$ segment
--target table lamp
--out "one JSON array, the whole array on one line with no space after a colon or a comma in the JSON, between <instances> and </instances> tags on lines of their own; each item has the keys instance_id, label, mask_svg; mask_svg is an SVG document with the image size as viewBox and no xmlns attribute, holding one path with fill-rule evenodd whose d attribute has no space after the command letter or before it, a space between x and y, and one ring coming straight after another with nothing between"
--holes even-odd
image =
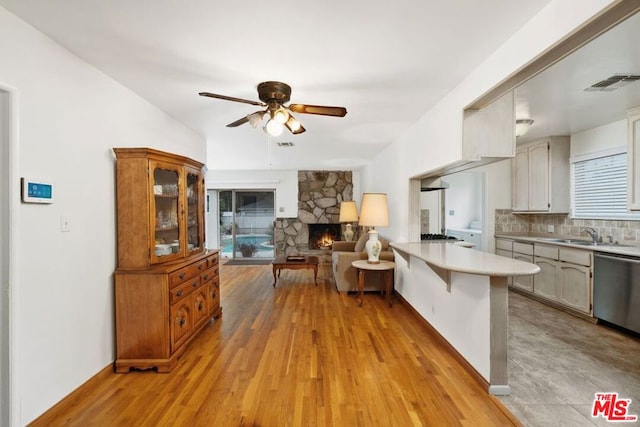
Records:
<instances>
[{"instance_id":1,"label":"table lamp","mask_svg":"<svg viewBox=\"0 0 640 427\"><path fill-rule=\"evenodd\" d=\"M345 231L343 236L346 241L352 241L354 233L352 227L352 222L358 221L357 207L355 201L343 201L340 205L339 222L346 223L345 227Z\"/></svg>"},{"instance_id":2,"label":"table lamp","mask_svg":"<svg viewBox=\"0 0 640 427\"><path fill-rule=\"evenodd\" d=\"M364 226L371 227L368 233L369 239L365 246L366 251L368 255L368 263L375 264L379 264L379 255L381 251L382 245L378 238L378 233L375 229L376 225L385 227L389 225L387 202L387 195L384 193L364 193L362 199L361 209L359 221L359 226Z\"/></svg>"}]
</instances>

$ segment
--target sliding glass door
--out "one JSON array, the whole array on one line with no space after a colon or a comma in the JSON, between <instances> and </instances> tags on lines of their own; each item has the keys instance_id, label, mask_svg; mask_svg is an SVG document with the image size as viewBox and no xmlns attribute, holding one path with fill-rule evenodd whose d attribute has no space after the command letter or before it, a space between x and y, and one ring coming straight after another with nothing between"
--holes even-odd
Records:
<instances>
[{"instance_id":1,"label":"sliding glass door","mask_svg":"<svg viewBox=\"0 0 640 427\"><path fill-rule=\"evenodd\" d=\"M231 258L249 258L253 257L266 258L273 258L274 254L273 239L273 225L275 218L274 190L221 190L219 195L220 234L221 252L222 257Z\"/></svg>"}]
</instances>

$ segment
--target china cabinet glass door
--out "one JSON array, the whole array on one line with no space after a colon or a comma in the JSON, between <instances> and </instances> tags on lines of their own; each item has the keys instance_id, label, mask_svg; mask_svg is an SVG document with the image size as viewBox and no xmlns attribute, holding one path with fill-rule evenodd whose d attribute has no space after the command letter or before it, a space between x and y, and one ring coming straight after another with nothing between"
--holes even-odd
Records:
<instances>
[{"instance_id":1,"label":"china cabinet glass door","mask_svg":"<svg viewBox=\"0 0 640 427\"><path fill-rule=\"evenodd\" d=\"M201 206L203 194L202 179L201 174L196 171L188 170L186 181L187 211L187 250L190 252L203 249L203 243L202 214L202 208Z\"/></svg>"},{"instance_id":2,"label":"china cabinet glass door","mask_svg":"<svg viewBox=\"0 0 640 427\"><path fill-rule=\"evenodd\" d=\"M153 177L153 207L154 217L151 222L154 233L154 248L152 254L152 260L156 259L156 262L165 262L168 258L181 256L183 249L181 241L181 226L179 213L180 203L180 169L170 164L152 163Z\"/></svg>"}]
</instances>

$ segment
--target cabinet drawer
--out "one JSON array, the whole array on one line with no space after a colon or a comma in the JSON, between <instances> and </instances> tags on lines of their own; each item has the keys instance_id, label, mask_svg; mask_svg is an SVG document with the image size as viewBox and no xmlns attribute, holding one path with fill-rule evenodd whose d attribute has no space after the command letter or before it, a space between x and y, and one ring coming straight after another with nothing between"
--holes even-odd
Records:
<instances>
[{"instance_id":1,"label":"cabinet drawer","mask_svg":"<svg viewBox=\"0 0 640 427\"><path fill-rule=\"evenodd\" d=\"M522 254L533 255L533 244L529 243L525 243L515 242L513 244L513 252Z\"/></svg>"},{"instance_id":2,"label":"cabinet drawer","mask_svg":"<svg viewBox=\"0 0 640 427\"><path fill-rule=\"evenodd\" d=\"M192 293L194 288L191 283L186 283L182 285L169 290L169 301L170 305L172 305L187 297Z\"/></svg>"},{"instance_id":3,"label":"cabinet drawer","mask_svg":"<svg viewBox=\"0 0 640 427\"><path fill-rule=\"evenodd\" d=\"M215 254L207 258L207 268L210 268L218 265L218 254Z\"/></svg>"},{"instance_id":4,"label":"cabinet drawer","mask_svg":"<svg viewBox=\"0 0 640 427\"><path fill-rule=\"evenodd\" d=\"M548 258L558 260L558 252L559 248L556 246L550 246L546 245L536 244L534 247L534 255L536 256Z\"/></svg>"},{"instance_id":5,"label":"cabinet drawer","mask_svg":"<svg viewBox=\"0 0 640 427\"><path fill-rule=\"evenodd\" d=\"M197 276L206 269L207 265L207 260L202 260L170 274L169 279L170 287L176 286L192 278Z\"/></svg>"},{"instance_id":6,"label":"cabinet drawer","mask_svg":"<svg viewBox=\"0 0 640 427\"><path fill-rule=\"evenodd\" d=\"M201 283L205 283L217 277L219 272L218 273L218 268L217 266L207 270L203 273L200 275Z\"/></svg>"},{"instance_id":7,"label":"cabinet drawer","mask_svg":"<svg viewBox=\"0 0 640 427\"><path fill-rule=\"evenodd\" d=\"M513 241L510 240L496 239L496 249L498 249L511 252L513 248Z\"/></svg>"},{"instance_id":8,"label":"cabinet drawer","mask_svg":"<svg viewBox=\"0 0 640 427\"><path fill-rule=\"evenodd\" d=\"M592 252L590 251L570 248L559 248L559 259L562 261L568 262L581 265L588 267L592 265Z\"/></svg>"}]
</instances>

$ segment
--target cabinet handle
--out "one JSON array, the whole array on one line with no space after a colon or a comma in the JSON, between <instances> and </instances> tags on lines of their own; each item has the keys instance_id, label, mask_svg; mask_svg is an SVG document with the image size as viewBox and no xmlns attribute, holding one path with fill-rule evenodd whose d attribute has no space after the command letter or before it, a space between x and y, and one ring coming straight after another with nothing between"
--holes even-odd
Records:
<instances>
[{"instance_id":1,"label":"cabinet handle","mask_svg":"<svg viewBox=\"0 0 640 427\"><path fill-rule=\"evenodd\" d=\"M211 294L212 298L215 299L217 295L216 291L213 291Z\"/></svg>"},{"instance_id":2,"label":"cabinet handle","mask_svg":"<svg viewBox=\"0 0 640 427\"><path fill-rule=\"evenodd\" d=\"M201 263L198 267L199 270L201 271L203 267L203 266Z\"/></svg>"},{"instance_id":3,"label":"cabinet handle","mask_svg":"<svg viewBox=\"0 0 640 427\"><path fill-rule=\"evenodd\" d=\"M179 277L181 280L185 278L186 277L186 273L184 272L182 272L179 276Z\"/></svg>"},{"instance_id":4,"label":"cabinet handle","mask_svg":"<svg viewBox=\"0 0 640 427\"><path fill-rule=\"evenodd\" d=\"M178 290L180 291L176 292L176 296L179 297L181 297L183 295L183 291L182 290Z\"/></svg>"},{"instance_id":5,"label":"cabinet handle","mask_svg":"<svg viewBox=\"0 0 640 427\"><path fill-rule=\"evenodd\" d=\"M203 280L206 281L210 278L209 277L207 273L206 275L203 276Z\"/></svg>"},{"instance_id":6,"label":"cabinet handle","mask_svg":"<svg viewBox=\"0 0 640 427\"><path fill-rule=\"evenodd\" d=\"M184 318L185 317L181 317L179 323L179 324L181 327L184 326L184 325L186 322Z\"/></svg>"},{"instance_id":7,"label":"cabinet handle","mask_svg":"<svg viewBox=\"0 0 640 427\"><path fill-rule=\"evenodd\" d=\"M194 281L192 285L193 287L197 287L198 285L198 281Z\"/></svg>"}]
</instances>

